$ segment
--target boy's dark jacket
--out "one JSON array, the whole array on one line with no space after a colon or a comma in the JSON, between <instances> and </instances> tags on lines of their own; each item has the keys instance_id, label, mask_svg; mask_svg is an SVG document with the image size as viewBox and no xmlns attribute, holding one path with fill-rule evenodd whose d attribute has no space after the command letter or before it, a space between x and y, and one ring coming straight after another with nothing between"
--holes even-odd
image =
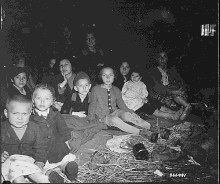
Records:
<instances>
[{"instance_id":1,"label":"boy's dark jacket","mask_svg":"<svg viewBox=\"0 0 220 184\"><path fill-rule=\"evenodd\" d=\"M60 112L51 110L50 108L48 115L46 119L44 117L40 116L36 112L32 115L30 119L34 122L38 124L40 128L42 138L47 147L47 151L48 159L49 163L56 163L61 161L65 155L69 154L70 151L68 147L65 142L71 139L71 131L67 126L64 119L60 113Z\"/></svg>"},{"instance_id":2,"label":"boy's dark jacket","mask_svg":"<svg viewBox=\"0 0 220 184\"><path fill-rule=\"evenodd\" d=\"M1 152L8 151L9 155L18 154L30 156L34 158L36 162L37 161L45 163L47 159L46 147L43 142L43 140L41 136L39 126L35 124L35 123L31 121L27 124L27 128L21 140L20 141L7 119L6 121L1 123Z\"/></svg>"},{"instance_id":3,"label":"boy's dark jacket","mask_svg":"<svg viewBox=\"0 0 220 184\"><path fill-rule=\"evenodd\" d=\"M74 92L74 94L73 92L71 98L68 98L64 103L61 110L61 114L71 114L72 111L77 112L81 111L85 111L86 113L84 114L88 115L88 108L89 104L91 101L91 92L89 92L83 102L81 102L81 100L79 96L79 93L78 92Z\"/></svg>"}]
</instances>

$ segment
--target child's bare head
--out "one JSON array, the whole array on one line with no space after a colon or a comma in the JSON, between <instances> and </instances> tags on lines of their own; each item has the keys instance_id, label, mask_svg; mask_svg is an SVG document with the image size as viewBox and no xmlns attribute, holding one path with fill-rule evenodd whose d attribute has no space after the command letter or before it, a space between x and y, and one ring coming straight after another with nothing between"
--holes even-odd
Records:
<instances>
[{"instance_id":1,"label":"child's bare head","mask_svg":"<svg viewBox=\"0 0 220 184\"><path fill-rule=\"evenodd\" d=\"M84 72L78 72L74 79L74 89L79 92L79 94L83 95L87 95L91 87L91 84L89 76Z\"/></svg>"},{"instance_id":2,"label":"child's bare head","mask_svg":"<svg viewBox=\"0 0 220 184\"><path fill-rule=\"evenodd\" d=\"M141 80L141 76L139 72L132 72L131 77L131 81L136 82L140 81Z\"/></svg>"},{"instance_id":3,"label":"child's bare head","mask_svg":"<svg viewBox=\"0 0 220 184\"><path fill-rule=\"evenodd\" d=\"M6 102L6 108L4 111L4 113L12 127L17 128L22 128L28 124L29 120L32 110L32 100L23 95L15 95L13 96L9 96Z\"/></svg>"},{"instance_id":4,"label":"child's bare head","mask_svg":"<svg viewBox=\"0 0 220 184\"><path fill-rule=\"evenodd\" d=\"M37 84L33 93L32 98L34 104L37 109L41 111L46 111L50 106L54 104L55 98L55 92L54 88L47 84Z\"/></svg>"},{"instance_id":5,"label":"child's bare head","mask_svg":"<svg viewBox=\"0 0 220 184\"><path fill-rule=\"evenodd\" d=\"M115 76L115 71L110 67L106 67L102 68L99 74L99 79L102 80L103 83L107 85L111 85L113 83Z\"/></svg>"}]
</instances>

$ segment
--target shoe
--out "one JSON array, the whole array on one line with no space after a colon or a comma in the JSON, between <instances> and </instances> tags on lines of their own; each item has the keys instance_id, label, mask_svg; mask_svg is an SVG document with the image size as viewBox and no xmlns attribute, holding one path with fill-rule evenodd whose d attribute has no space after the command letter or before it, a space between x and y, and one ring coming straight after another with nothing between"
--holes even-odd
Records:
<instances>
[{"instance_id":1,"label":"shoe","mask_svg":"<svg viewBox=\"0 0 220 184\"><path fill-rule=\"evenodd\" d=\"M149 140L151 141L149 142L156 143L158 139L159 133L152 133L152 135L151 135Z\"/></svg>"},{"instance_id":2,"label":"shoe","mask_svg":"<svg viewBox=\"0 0 220 184\"><path fill-rule=\"evenodd\" d=\"M89 165L89 169L94 170L100 167L101 166L96 165L99 164L106 164L107 162L106 158L100 153L97 151L95 152L94 152L92 156L91 161L90 160L88 167Z\"/></svg>"},{"instance_id":3,"label":"shoe","mask_svg":"<svg viewBox=\"0 0 220 184\"><path fill-rule=\"evenodd\" d=\"M158 132L158 131L159 127L158 129L157 125L152 125L152 123L149 130L152 132Z\"/></svg>"},{"instance_id":4,"label":"shoe","mask_svg":"<svg viewBox=\"0 0 220 184\"><path fill-rule=\"evenodd\" d=\"M170 130L165 128L161 128L160 133L160 137L163 139L168 140L171 133L171 131Z\"/></svg>"},{"instance_id":5,"label":"shoe","mask_svg":"<svg viewBox=\"0 0 220 184\"><path fill-rule=\"evenodd\" d=\"M157 132L153 133L147 129L141 129L139 135L140 135L148 139L149 139L150 142L155 143L157 142L159 133L155 133Z\"/></svg>"},{"instance_id":6,"label":"shoe","mask_svg":"<svg viewBox=\"0 0 220 184\"><path fill-rule=\"evenodd\" d=\"M52 171L48 176L48 178L51 184L52 183L64 183L64 178L59 175L56 171Z\"/></svg>"},{"instance_id":7,"label":"shoe","mask_svg":"<svg viewBox=\"0 0 220 184\"><path fill-rule=\"evenodd\" d=\"M74 181L77 177L78 173L78 164L76 162L72 161L68 163L65 168L65 174L70 181Z\"/></svg>"}]
</instances>

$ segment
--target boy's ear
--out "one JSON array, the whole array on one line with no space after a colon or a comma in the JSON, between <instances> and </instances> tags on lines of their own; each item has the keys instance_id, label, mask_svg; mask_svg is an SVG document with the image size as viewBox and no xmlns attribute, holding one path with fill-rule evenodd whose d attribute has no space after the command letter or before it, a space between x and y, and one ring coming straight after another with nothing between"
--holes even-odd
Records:
<instances>
[{"instance_id":1,"label":"boy's ear","mask_svg":"<svg viewBox=\"0 0 220 184\"><path fill-rule=\"evenodd\" d=\"M77 87L75 85L74 87L75 91L78 91Z\"/></svg>"},{"instance_id":2,"label":"boy's ear","mask_svg":"<svg viewBox=\"0 0 220 184\"><path fill-rule=\"evenodd\" d=\"M91 88L91 83L89 86L89 91Z\"/></svg>"},{"instance_id":3,"label":"boy's ear","mask_svg":"<svg viewBox=\"0 0 220 184\"><path fill-rule=\"evenodd\" d=\"M7 109L4 109L4 114L7 119L8 117Z\"/></svg>"}]
</instances>

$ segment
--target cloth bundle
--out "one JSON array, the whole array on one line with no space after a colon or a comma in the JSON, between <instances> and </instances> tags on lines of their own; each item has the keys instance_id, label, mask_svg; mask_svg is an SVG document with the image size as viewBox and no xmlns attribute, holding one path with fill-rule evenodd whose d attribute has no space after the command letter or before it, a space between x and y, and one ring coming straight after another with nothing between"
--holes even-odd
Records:
<instances>
[{"instance_id":1,"label":"cloth bundle","mask_svg":"<svg viewBox=\"0 0 220 184\"><path fill-rule=\"evenodd\" d=\"M69 141L69 145L72 153L73 153L77 152L80 146L93 138L94 135L103 129L107 129L107 126L105 125L101 122L95 122L97 121L91 122L87 121L87 118L82 118L77 116L66 114L61 115L63 116L68 127L72 130L71 133L71 140Z\"/></svg>"}]
</instances>

